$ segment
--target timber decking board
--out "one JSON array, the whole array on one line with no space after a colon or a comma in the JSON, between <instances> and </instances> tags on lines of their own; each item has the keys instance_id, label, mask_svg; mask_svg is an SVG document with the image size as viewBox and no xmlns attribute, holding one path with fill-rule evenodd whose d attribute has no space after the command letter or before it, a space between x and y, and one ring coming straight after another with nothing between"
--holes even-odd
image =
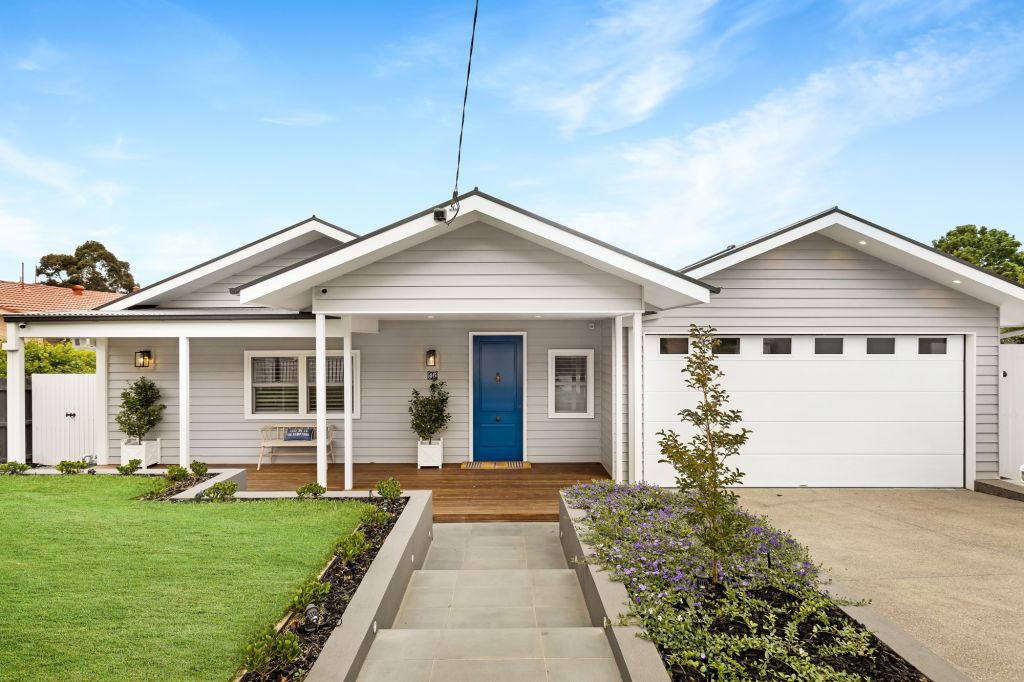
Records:
<instances>
[{"instance_id":1,"label":"timber decking board","mask_svg":"<svg viewBox=\"0 0 1024 682\"><path fill-rule=\"evenodd\" d=\"M379 480L393 476L400 481L404 490L433 490L434 522L485 521L554 521L558 519L558 490L577 482L610 478L600 463L542 463L525 470L463 470L456 464L447 464L441 469L416 469L415 464L354 464L354 490L368 490ZM315 465L311 463L282 463L265 465L257 472L255 465L236 465L247 470L247 490L291 490L316 479ZM343 490L344 467L340 464L328 466L328 489Z\"/></svg>"}]
</instances>

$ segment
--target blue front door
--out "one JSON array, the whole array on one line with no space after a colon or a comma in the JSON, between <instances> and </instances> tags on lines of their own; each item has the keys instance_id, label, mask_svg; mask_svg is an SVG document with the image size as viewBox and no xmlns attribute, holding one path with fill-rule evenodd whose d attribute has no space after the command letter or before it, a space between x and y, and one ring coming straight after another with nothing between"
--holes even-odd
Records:
<instances>
[{"instance_id":1,"label":"blue front door","mask_svg":"<svg viewBox=\"0 0 1024 682\"><path fill-rule=\"evenodd\" d=\"M522 336L474 336L473 341L474 359L473 378L473 458L478 461L504 461L523 460L523 397Z\"/></svg>"}]
</instances>

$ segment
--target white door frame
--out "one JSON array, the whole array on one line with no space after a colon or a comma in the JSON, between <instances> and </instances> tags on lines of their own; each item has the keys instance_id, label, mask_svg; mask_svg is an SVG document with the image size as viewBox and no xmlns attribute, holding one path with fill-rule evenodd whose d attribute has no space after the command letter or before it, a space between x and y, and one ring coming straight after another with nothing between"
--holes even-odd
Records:
<instances>
[{"instance_id":1,"label":"white door frame","mask_svg":"<svg viewBox=\"0 0 1024 682\"><path fill-rule=\"evenodd\" d=\"M474 399L473 390L475 377L474 372L474 337L481 336L520 336L522 340L522 429L522 446L523 462L528 461L528 400L527 331L469 331L468 394L468 447L469 461L474 461L474 432L473 409Z\"/></svg>"}]
</instances>

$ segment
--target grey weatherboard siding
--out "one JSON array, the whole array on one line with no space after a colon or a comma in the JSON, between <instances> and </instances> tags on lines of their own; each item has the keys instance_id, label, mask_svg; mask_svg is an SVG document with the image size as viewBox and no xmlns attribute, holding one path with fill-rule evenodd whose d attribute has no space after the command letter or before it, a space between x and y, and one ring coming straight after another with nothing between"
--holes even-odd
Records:
<instances>
[{"instance_id":1,"label":"grey weatherboard siding","mask_svg":"<svg viewBox=\"0 0 1024 682\"><path fill-rule=\"evenodd\" d=\"M998 478L998 308L867 255L817 233L795 241L703 278L709 283L722 287L721 293L712 297L711 303L661 312L656 319L645 321L645 333L685 333L690 323L710 324L724 334L866 334L890 332L905 334L951 333L975 333L977 341L977 428L976 439L977 477Z\"/></svg>"}]
</instances>

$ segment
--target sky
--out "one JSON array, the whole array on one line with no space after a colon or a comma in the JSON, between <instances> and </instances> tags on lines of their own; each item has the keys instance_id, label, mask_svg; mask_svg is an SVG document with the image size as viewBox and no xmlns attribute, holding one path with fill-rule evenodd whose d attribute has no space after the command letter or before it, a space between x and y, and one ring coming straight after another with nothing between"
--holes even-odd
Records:
<instances>
[{"instance_id":1,"label":"sky","mask_svg":"<svg viewBox=\"0 0 1024 682\"><path fill-rule=\"evenodd\" d=\"M905 0L546 2L481 0L459 188L480 190L674 268L835 205L927 243L956 225L974 222L1024 235L1024 2L1015 1ZM443 202L452 193L473 2L175 2L142 0L97 2L5 0L0 6L0 279L17 279L22 261L30 281L39 258L95 238L108 246L145 285L314 214L360 234Z\"/></svg>"}]
</instances>

